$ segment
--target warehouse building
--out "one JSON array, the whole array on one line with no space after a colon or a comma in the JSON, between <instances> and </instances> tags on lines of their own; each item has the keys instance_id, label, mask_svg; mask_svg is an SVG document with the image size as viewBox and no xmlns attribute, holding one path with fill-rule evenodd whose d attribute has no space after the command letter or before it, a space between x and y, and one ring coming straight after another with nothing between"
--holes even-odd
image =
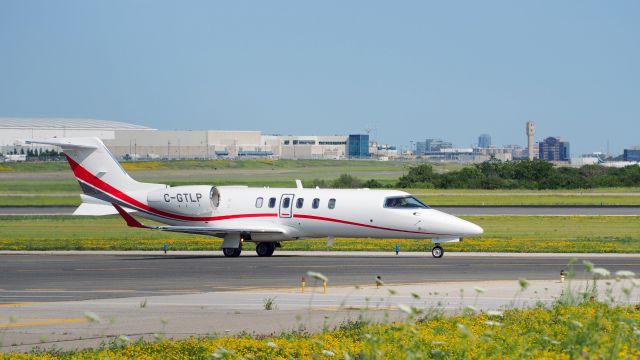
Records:
<instances>
[{"instance_id":1,"label":"warehouse building","mask_svg":"<svg viewBox=\"0 0 640 360\"><path fill-rule=\"evenodd\" d=\"M25 149L18 141L33 138L64 137L99 137L117 158L127 160L167 159L264 158L287 159L339 159L368 157L368 135L340 135L318 136L284 135L264 135L260 131L178 130L164 131L137 125L112 121L88 119L42 118L0 118L0 152L5 154L15 150ZM359 150L350 152L350 139L351 148ZM40 150L46 146L37 145Z\"/></svg>"}]
</instances>

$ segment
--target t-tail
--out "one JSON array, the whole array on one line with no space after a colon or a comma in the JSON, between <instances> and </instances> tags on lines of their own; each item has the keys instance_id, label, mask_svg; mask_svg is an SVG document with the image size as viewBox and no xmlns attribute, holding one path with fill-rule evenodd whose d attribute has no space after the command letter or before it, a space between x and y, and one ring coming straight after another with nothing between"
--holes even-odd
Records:
<instances>
[{"instance_id":1,"label":"t-tail","mask_svg":"<svg viewBox=\"0 0 640 360\"><path fill-rule=\"evenodd\" d=\"M118 213L112 204L117 203L125 205L138 202L146 203L147 192L167 187L168 185L139 182L131 178L100 139L92 137L84 138L63 138L33 139L24 141L28 144L42 144L59 146L63 151L84 194L80 196L83 204L75 210L74 215L106 215ZM127 211L136 211L132 209Z\"/></svg>"}]
</instances>

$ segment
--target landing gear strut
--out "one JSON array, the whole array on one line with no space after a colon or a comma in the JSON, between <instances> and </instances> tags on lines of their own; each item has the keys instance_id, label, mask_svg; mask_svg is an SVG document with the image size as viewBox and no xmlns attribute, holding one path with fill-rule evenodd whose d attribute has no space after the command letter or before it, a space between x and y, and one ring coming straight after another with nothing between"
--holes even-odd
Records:
<instances>
[{"instance_id":1,"label":"landing gear strut","mask_svg":"<svg viewBox=\"0 0 640 360\"><path fill-rule=\"evenodd\" d=\"M440 258L443 256L444 252L443 248L438 244L436 244L432 249L432 254L434 258Z\"/></svg>"},{"instance_id":2,"label":"landing gear strut","mask_svg":"<svg viewBox=\"0 0 640 360\"><path fill-rule=\"evenodd\" d=\"M225 256L226 257L236 257L240 256L241 252L241 249L239 248L223 248L223 253Z\"/></svg>"},{"instance_id":3,"label":"landing gear strut","mask_svg":"<svg viewBox=\"0 0 640 360\"><path fill-rule=\"evenodd\" d=\"M276 247L276 243L270 242L261 242L256 245L256 251L257 255L261 257L265 257L272 256L274 252Z\"/></svg>"}]
</instances>

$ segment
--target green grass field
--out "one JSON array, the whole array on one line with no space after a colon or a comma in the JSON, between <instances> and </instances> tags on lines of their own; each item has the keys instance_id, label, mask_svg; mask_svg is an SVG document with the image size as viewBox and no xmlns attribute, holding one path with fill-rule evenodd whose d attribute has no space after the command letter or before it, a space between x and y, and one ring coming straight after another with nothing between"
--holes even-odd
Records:
<instances>
[{"instance_id":1,"label":"green grass field","mask_svg":"<svg viewBox=\"0 0 640 360\"><path fill-rule=\"evenodd\" d=\"M481 237L465 239L462 243L445 244L445 251L520 252L606 252L629 253L640 251L640 217L608 217L604 216L548 217L469 216L465 218L483 227L486 231ZM222 240L210 237L128 228L120 218L114 216L100 217L49 216L45 217L0 217L0 249L7 250L160 250L166 241L172 250L218 250ZM375 239L336 239L331 249L341 251L392 251L396 243L400 244L401 251L430 251L431 241L394 239L381 240ZM327 250L325 238L285 242L283 250ZM253 244L245 244L245 250L253 252Z\"/></svg>"},{"instance_id":2,"label":"green grass field","mask_svg":"<svg viewBox=\"0 0 640 360\"><path fill-rule=\"evenodd\" d=\"M346 173L364 180L375 179L386 185L393 185L414 163L369 161L321 160L250 160L238 161L216 160L212 161L174 161L126 162L122 164L136 180L147 182L165 183L173 186L202 184L223 185L244 185L260 187L295 187L294 180L301 179L306 187L310 187L315 179L330 181ZM640 205L640 188L604 188L602 189L542 191L520 190L451 190L409 189L405 190L418 196L428 204L436 206L451 205ZM0 206L47 205L78 205L80 189L65 161L46 163L18 163L0 164ZM444 172L459 169L461 164L434 165L435 171Z\"/></svg>"},{"instance_id":3,"label":"green grass field","mask_svg":"<svg viewBox=\"0 0 640 360\"><path fill-rule=\"evenodd\" d=\"M120 162L127 171L146 170L184 170L207 169L213 170L234 169L270 169L289 169L340 168L347 169L351 168L376 169L386 170L391 169L400 169L415 165L415 163L409 162L365 160L280 160L261 159L257 160L180 160L158 161L140 161ZM68 165L66 161L57 162L41 162L7 163L0 164L0 172L34 172L68 170ZM461 168L460 164L443 164L434 166L436 171L448 171Z\"/></svg>"}]
</instances>

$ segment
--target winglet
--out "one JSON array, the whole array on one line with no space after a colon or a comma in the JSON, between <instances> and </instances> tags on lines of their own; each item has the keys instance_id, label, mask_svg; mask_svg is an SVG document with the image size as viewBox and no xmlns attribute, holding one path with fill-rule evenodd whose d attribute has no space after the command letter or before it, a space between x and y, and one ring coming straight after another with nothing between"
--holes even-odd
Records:
<instances>
[{"instance_id":1,"label":"winglet","mask_svg":"<svg viewBox=\"0 0 640 360\"><path fill-rule=\"evenodd\" d=\"M118 205L114 203L112 203L112 204L125 221L127 225L127 226L131 227L142 228L149 228L138 221L134 218L121 207Z\"/></svg>"}]
</instances>

